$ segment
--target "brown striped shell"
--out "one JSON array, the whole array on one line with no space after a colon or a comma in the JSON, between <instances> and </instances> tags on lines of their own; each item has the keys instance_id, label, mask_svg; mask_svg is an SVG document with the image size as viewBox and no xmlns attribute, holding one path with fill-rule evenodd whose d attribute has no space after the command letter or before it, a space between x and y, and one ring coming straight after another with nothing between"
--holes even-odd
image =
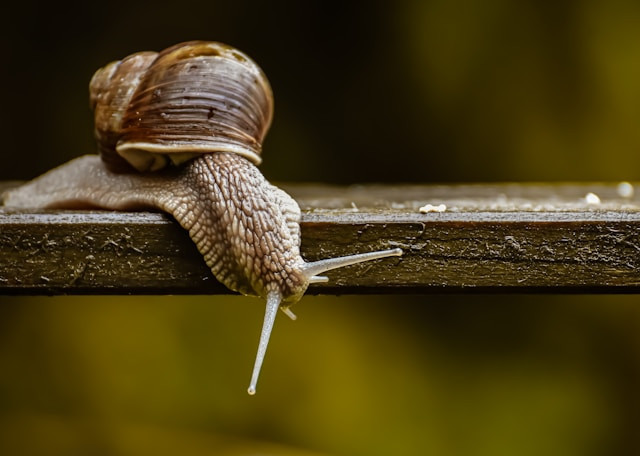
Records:
<instances>
[{"instance_id":1,"label":"brown striped shell","mask_svg":"<svg viewBox=\"0 0 640 456\"><path fill-rule=\"evenodd\" d=\"M273 110L273 97L267 78L258 66L248 56L234 48L217 42L192 41L175 45L160 52L139 52L105 66L95 73L90 84L90 100L95 118L95 133L102 158L109 168L115 171L125 171L134 168L140 171L154 171L171 164L178 165L200 154L223 151L236 153L259 165L261 161L261 145L271 122Z\"/></svg>"}]
</instances>

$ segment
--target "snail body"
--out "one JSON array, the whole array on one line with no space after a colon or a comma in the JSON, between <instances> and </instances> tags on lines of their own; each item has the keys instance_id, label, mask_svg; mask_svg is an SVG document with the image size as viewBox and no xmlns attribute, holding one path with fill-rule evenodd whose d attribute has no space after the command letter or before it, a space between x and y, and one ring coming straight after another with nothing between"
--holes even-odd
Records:
<instances>
[{"instance_id":1,"label":"snail body","mask_svg":"<svg viewBox=\"0 0 640 456\"><path fill-rule=\"evenodd\" d=\"M271 122L273 107L272 91L265 75L249 57L232 47L218 43L195 41L175 45L159 53L141 52L107 65L96 72L90 83L90 101L95 115L95 132L99 154L79 157L4 195L5 206L24 208L78 208L95 207L114 210L160 209L172 215L189 234L216 278L231 290L266 299L265 316L249 390L253 395L278 308L295 319L288 307L301 298L310 283L328 281L320 273L367 260L402 255L399 248L307 263L300 255L300 209L292 197L266 180L257 168L261 160L261 145Z\"/></svg>"}]
</instances>

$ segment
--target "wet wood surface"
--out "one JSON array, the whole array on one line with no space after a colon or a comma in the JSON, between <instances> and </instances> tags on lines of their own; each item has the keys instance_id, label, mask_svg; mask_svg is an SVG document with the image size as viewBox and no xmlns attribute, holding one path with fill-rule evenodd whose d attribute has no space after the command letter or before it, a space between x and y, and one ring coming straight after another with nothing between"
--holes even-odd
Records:
<instances>
[{"instance_id":1,"label":"wet wood surface","mask_svg":"<svg viewBox=\"0 0 640 456\"><path fill-rule=\"evenodd\" d=\"M302 255L310 260L396 247L403 248L404 255L331 271L329 283L310 286L309 294L475 292L509 292L636 293L640 291L640 198L634 194L635 183L585 184L536 184L355 186L343 187L301 184L282 185L299 203L302 210ZM161 213L141 212L17 210L0 207L0 294L193 294L230 293L215 280L184 230L171 217Z\"/></svg>"}]
</instances>

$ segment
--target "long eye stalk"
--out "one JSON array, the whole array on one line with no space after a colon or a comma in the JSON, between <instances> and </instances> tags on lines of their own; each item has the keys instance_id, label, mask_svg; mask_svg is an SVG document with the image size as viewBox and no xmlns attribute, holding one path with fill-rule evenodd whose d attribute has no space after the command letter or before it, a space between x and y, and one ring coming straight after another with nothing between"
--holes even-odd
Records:
<instances>
[{"instance_id":1,"label":"long eye stalk","mask_svg":"<svg viewBox=\"0 0 640 456\"><path fill-rule=\"evenodd\" d=\"M328 281L322 276L322 280L313 280L317 275L327 271L355 264L372 260L394 256L401 256L403 251L399 248L351 255L342 257L326 259L313 262L305 263L303 270L304 274L313 282Z\"/></svg>"},{"instance_id":2,"label":"long eye stalk","mask_svg":"<svg viewBox=\"0 0 640 456\"><path fill-rule=\"evenodd\" d=\"M253 396L256 392L256 388L258 379L268 344L275 320L276 315L282 299L281 293L273 291L268 294L267 299L263 327L261 333L258 349L248 393Z\"/></svg>"}]
</instances>

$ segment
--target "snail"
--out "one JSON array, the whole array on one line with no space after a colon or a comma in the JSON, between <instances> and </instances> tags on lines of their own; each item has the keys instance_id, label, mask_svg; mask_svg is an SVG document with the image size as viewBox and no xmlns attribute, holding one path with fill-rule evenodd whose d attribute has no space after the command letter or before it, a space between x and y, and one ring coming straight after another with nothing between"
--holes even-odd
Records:
<instances>
[{"instance_id":1,"label":"snail","mask_svg":"<svg viewBox=\"0 0 640 456\"><path fill-rule=\"evenodd\" d=\"M265 315L248 392L254 394L278 308L295 320L289 306L301 299L310 283L329 281L323 272L360 262L403 254L399 248L306 263L300 254L300 209L293 198L267 181L257 168L261 161L261 145L272 120L273 98L268 80L256 63L238 49L216 42L192 41L175 45L160 52L139 52L105 66L96 72L90 81L90 103L94 113L96 139L99 153L76 158L5 194L4 206L20 208L98 208L114 210L159 209L168 213L187 231L215 277L230 289L245 295L258 295L266 300Z\"/></svg>"}]
</instances>

